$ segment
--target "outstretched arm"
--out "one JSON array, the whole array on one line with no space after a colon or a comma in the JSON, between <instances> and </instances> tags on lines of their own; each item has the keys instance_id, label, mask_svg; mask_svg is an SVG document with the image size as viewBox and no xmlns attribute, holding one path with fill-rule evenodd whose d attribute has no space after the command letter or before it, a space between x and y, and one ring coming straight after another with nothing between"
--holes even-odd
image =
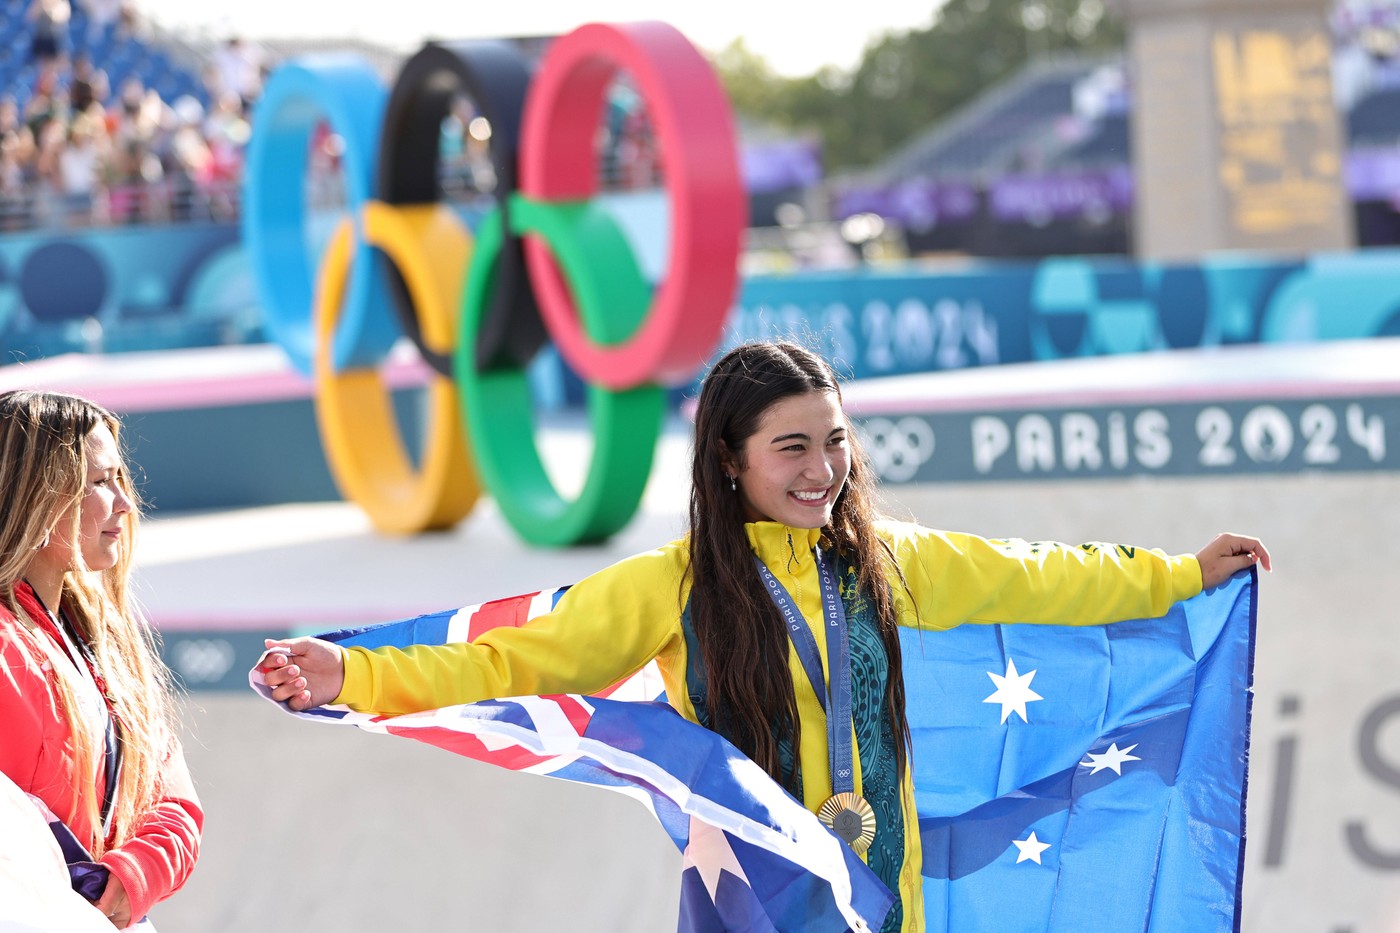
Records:
<instances>
[{"instance_id":1,"label":"outstretched arm","mask_svg":"<svg viewBox=\"0 0 1400 933\"><path fill-rule=\"evenodd\" d=\"M1271 570L1270 555L1258 539L1238 534L1220 534L1196 554L1168 555L1158 550L1093 542L1077 546L1059 543L993 539L890 522L886 527L906 584L913 608L900 623L938 630L969 622L990 624L1020 622L1068 625L1101 624L1127 619L1155 617L1166 613L1172 604L1223 582L1232 574L1256 563Z\"/></svg>"},{"instance_id":2,"label":"outstretched arm","mask_svg":"<svg viewBox=\"0 0 1400 933\"><path fill-rule=\"evenodd\" d=\"M1222 584L1235 573L1258 563L1265 571L1272 571L1270 554L1259 539L1248 536L1229 533L1221 533L1195 555L1201 568L1203 590Z\"/></svg>"},{"instance_id":3,"label":"outstretched arm","mask_svg":"<svg viewBox=\"0 0 1400 933\"><path fill-rule=\"evenodd\" d=\"M493 698L561 693L593 693L638 670L678 643L685 550L677 543L620 561L583 579L563 593L550 611L527 620L522 616L490 629L465 642L368 650L310 638L270 640L256 669L276 700L298 711L337 701L357 711L394 715Z\"/></svg>"}]
</instances>

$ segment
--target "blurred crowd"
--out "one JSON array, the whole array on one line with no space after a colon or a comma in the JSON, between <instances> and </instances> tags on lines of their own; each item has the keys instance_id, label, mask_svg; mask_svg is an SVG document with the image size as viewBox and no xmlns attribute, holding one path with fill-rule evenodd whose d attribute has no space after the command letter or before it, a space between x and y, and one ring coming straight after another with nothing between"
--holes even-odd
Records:
<instances>
[{"instance_id":1,"label":"blurred crowd","mask_svg":"<svg viewBox=\"0 0 1400 933\"><path fill-rule=\"evenodd\" d=\"M6 30L18 36L10 54L28 59L11 87L0 86L0 231L45 226L119 225L194 220L230 221L238 218L240 182L254 106L272 61L260 46L237 37L226 38L188 71L188 87L201 93L164 94L132 73L129 54L119 65L111 50L137 44L151 51L157 44L131 0L0 0ZM636 90L624 81L611 89L600 135L600 186L606 190L645 188L659 183L662 159L650 119ZM443 121L438 165L443 198L469 202L495 191L496 177L490 154L490 125L465 96L456 99ZM307 192L314 207L333 207L344 202L341 141L324 125L311 138ZM110 79L104 63L125 77Z\"/></svg>"},{"instance_id":2,"label":"blurred crowd","mask_svg":"<svg viewBox=\"0 0 1400 933\"><path fill-rule=\"evenodd\" d=\"M191 93L167 100L137 77L127 77L114 89L105 70L85 53L68 54L65 31L71 12L68 0L30 0L26 15L31 27L29 53L34 76L27 100L8 89L0 98L0 230L36 226L144 223L198 219L231 220L238 215L237 187L250 130L250 110L260 91L265 69L261 50L234 37L222 43L201 75L208 105ZM80 0L86 7L88 29L139 30L142 26L133 8L121 0Z\"/></svg>"}]
</instances>

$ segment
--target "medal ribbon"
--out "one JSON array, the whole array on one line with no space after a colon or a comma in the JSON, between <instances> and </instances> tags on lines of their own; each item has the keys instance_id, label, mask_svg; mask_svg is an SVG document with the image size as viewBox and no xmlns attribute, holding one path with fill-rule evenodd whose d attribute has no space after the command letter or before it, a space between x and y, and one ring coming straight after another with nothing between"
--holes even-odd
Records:
<instances>
[{"instance_id":1,"label":"medal ribbon","mask_svg":"<svg viewBox=\"0 0 1400 933\"><path fill-rule=\"evenodd\" d=\"M783 615L798 657L827 716L828 741L833 794L854 793L852 722L852 679L848 647L848 633L844 610L832 571L818 548L813 553L819 574L826 631L828 669L830 673L830 688L826 688L816 640L791 595L759 557L754 558L768 593Z\"/></svg>"},{"instance_id":2,"label":"medal ribbon","mask_svg":"<svg viewBox=\"0 0 1400 933\"><path fill-rule=\"evenodd\" d=\"M117 785L120 776L121 750L112 703L106 683L97 665L95 655L91 647L76 634L76 630L66 616L56 616L33 591L31 585L30 590L35 600L44 610L44 616L33 619L53 642L63 647L80 674L83 670L87 671L103 702L105 789L100 811L104 839L111 829Z\"/></svg>"}]
</instances>

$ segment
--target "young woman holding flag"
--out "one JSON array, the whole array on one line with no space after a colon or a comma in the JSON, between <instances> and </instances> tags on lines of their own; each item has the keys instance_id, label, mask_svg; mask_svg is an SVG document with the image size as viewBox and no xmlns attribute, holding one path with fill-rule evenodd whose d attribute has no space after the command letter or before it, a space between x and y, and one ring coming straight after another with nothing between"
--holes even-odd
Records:
<instances>
[{"instance_id":1,"label":"young woman holding flag","mask_svg":"<svg viewBox=\"0 0 1400 933\"><path fill-rule=\"evenodd\" d=\"M1153 551L990 540L882 519L872 504L874 477L841 406L840 388L829 364L803 348L785 342L742 345L720 358L704 381L697 407L688 536L600 570L571 587L551 612L519 628L497 628L469 644L369 651L306 638L271 642L258 666L274 698L298 710L334 702L362 711L396 714L508 696L597 692L656 660L666 682L668 700L682 715L725 736L852 846L898 897L884 930L923 930L920 839L907 758L909 748L898 627L943 630L965 623L1099 624L1165 614L1170 606L1256 563L1269 568L1268 552L1254 537L1221 534L1194 556Z\"/></svg>"}]
</instances>

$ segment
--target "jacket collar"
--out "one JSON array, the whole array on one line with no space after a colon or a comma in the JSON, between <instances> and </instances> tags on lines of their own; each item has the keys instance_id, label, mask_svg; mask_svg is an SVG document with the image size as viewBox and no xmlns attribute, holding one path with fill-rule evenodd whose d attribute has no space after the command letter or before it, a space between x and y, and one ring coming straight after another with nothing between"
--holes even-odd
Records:
<instances>
[{"instance_id":1,"label":"jacket collar","mask_svg":"<svg viewBox=\"0 0 1400 933\"><path fill-rule=\"evenodd\" d=\"M798 566L810 558L813 550L820 543L822 528L795 528L778 522L762 521L746 523L745 528L751 549L761 557L773 558L778 557L795 559Z\"/></svg>"},{"instance_id":2,"label":"jacket collar","mask_svg":"<svg viewBox=\"0 0 1400 933\"><path fill-rule=\"evenodd\" d=\"M15 596L17 601L34 620L45 620L49 617L49 613L33 588L26 580L21 579L15 586Z\"/></svg>"}]
</instances>

